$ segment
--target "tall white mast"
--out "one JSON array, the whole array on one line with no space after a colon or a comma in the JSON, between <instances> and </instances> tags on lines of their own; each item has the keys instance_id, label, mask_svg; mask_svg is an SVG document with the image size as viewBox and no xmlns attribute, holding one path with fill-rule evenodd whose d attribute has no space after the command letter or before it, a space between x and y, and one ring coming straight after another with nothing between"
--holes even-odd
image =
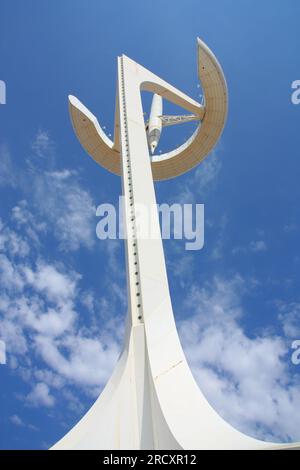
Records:
<instances>
[{"instance_id":1,"label":"tall white mast","mask_svg":"<svg viewBox=\"0 0 300 470\"><path fill-rule=\"evenodd\" d=\"M127 283L128 287L128 318L123 351L112 376L99 398L88 412L74 428L55 445L53 449L264 449L277 447L243 435L225 422L213 409L200 391L190 371L179 340L173 314L161 236L149 239L140 236L136 223L136 207L141 204L149 208L153 207L156 203L153 179L159 180L174 177L197 165L211 150L219 138L225 123L227 112L227 87L221 67L214 56L204 43L198 40L198 63L199 76L205 96L205 107L199 104L152 73L125 56L118 58L118 79L114 143L105 135L96 118L74 97L70 97L70 110L75 131L80 141L89 154L100 164L109 170L121 176L125 206ZM188 110L192 115L186 120L197 119L202 122L189 141L170 153L150 158L140 93L141 89L150 91ZM155 98L149 123L148 136L150 148L158 144L159 132L153 134L153 139L149 138L149 130L161 130L158 118L163 120L160 98ZM152 229L160 234L158 214L152 212Z\"/></svg>"}]
</instances>

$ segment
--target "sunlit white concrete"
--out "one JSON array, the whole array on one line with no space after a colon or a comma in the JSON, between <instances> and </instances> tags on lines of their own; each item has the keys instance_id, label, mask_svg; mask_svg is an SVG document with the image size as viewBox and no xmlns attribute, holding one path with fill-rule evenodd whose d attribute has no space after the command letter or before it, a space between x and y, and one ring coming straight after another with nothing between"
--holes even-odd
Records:
<instances>
[{"instance_id":1,"label":"sunlit white concrete","mask_svg":"<svg viewBox=\"0 0 300 470\"><path fill-rule=\"evenodd\" d=\"M163 247L161 238L144 239L139 237L135 221L135 206L141 204L152 208L156 202L153 180L173 177L188 170L200 162L211 150L220 136L226 119L228 102L226 82L220 66L210 50L198 39L199 74L205 96L205 106L201 105L125 56L118 58L118 82L117 93L116 134L114 143L106 137L97 120L76 98L70 96L70 110L75 130L83 146L96 161L109 170L121 175L123 192L125 199L127 284L128 288L128 313L124 347L113 375L95 404L75 427L55 445L53 449L266 449L282 447L251 438L239 432L223 420L209 404L199 389L189 368L179 340L174 319L168 283ZM170 153L150 159L141 98L141 89L146 89L181 106L199 118L203 122L188 143ZM152 227L159 234L158 214L153 214ZM159 101L154 106L154 113L158 114Z\"/></svg>"}]
</instances>

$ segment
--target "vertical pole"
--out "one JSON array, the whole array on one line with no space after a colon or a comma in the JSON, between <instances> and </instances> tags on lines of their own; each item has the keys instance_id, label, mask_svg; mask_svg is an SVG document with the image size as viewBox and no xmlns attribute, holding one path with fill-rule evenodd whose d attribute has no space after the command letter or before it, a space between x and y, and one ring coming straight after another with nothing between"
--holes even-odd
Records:
<instances>
[{"instance_id":1,"label":"vertical pole","mask_svg":"<svg viewBox=\"0 0 300 470\"><path fill-rule=\"evenodd\" d=\"M120 122L121 160L121 170L122 188L124 199L124 218L126 263L127 277L129 323L128 327L143 324L143 320L141 298L141 285L138 254L138 243L136 225L135 200L135 196L132 171L132 160L133 156L131 151L127 111L127 104L128 98L126 95L126 84L125 79L123 57L118 57L118 84L119 90Z\"/></svg>"},{"instance_id":2,"label":"vertical pole","mask_svg":"<svg viewBox=\"0 0 300 470\"><path fill-rule=\"evenodd\" d=\"M141 79L144 69L126 56L121 56L118 63L120 103L120 126L122 157L122 177L123 191L125 198L125 223L128 237L126 242L127 262L127 274L132 324L144 323L145 327L149 356L154 367L153 376L184 360L184 357L177 333L170 296L162 240L160 234L159 217L156 209L156 200L142 106L140 87ZM155 237L145 237L141 235L136 226L137 206L142 206L147 209L151 215L150 225Z\"/></svg>"},{"instance_id":3,"label":"vertical pole","mask_svg":"<svg viewBox=\"0 0 300 470\"><path fill-rule=\"evenodd\" d=\"M125 249L126 255L127 286L128 296L128 307L127 330L125 344L127 344L131 367L131 382L133 397L133 404L135 412L135 437L137 449L150 449L154 447L153 434L153 428L149 376L145 337L142 303L141 279L139 257L139 242L136 221L136 203L137 199L135 181L133 174L133 163L139 156L132 148L132 140L138 137L132 134L128 113L128 106L130 85L134 86L131 76L125 76L123 56L118 61L118 81L120 124L121 162L121 173L124 208Z\"/></svg>"}]
</instances>

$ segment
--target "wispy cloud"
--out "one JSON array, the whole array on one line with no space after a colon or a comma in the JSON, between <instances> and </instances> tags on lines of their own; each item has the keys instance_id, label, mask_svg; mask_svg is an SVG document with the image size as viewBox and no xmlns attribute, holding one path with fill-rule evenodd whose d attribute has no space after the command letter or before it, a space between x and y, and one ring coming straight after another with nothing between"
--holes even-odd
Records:
<instances>
[{"instance_id":1,"label":"wispy cloud","mask_svg":"<svg viewBox=\"0 0 300 470\"><path fill-rule=\"evenodd\" d=\"M107 247L108 267L115 278L105 277L109 287L109 296L97 296L93 288L86 290L81 287L81 274L57 261L54 254L48 253L45 249L50 237L55 238L60 251L75 251L82 247L89 248L94 247L96 219L94 203L88 190L83 187L76 172L66 168L58 169L56 162L57 149L49 134L39 130L31 146L31 154L26 160L27 169L18 172L7 150L2 148L2 176L12 188L17 180L23 197L12 209L10 218L5 223L0 220L0 338L6 342L8 364L31 388L30 392L18 397L31 406L51 408L55 407L57 394L73 401L66 404L69 408L79 402L77 394L83 392L94 397L105 383L118 357L123 326L119 320L120 312L116 315L111 315L117 305L122 305L124 315L126 304L125 286L120 288L120 276L116 267L120 242ZM81 310L91 312L88 318L80 315ZM30 173L30 178L23 177L26 171ZM14 416L15 425L22 425ZM101 318L105 325L101 327Z\"/></svg>"},{"instance_id":2,"label":"wispy cloud","mask_svg":"<svg viewBox=\"0 0 300 470\"><path fill-rule=\"evenodd\" d=\"M90 193L81 183L76 171L65 168L58 169L57 161L57 152L55 144L47 132L39 130L31 146L30 154L26 159L26 167L22 172L14 163L8 149L4 146L0 147L0 186L10 186L15 188L18 182L18 190L23 194L23 198L13 210L14 219L31 237L38 236L39 232L48 231L56 238L62 251L76 251L82 246L89 248L93 247L96 239L95 229L96 225L96 219L95 214L96 208ZM33 219L32 211L35 213L34 221L37 226L32 227Z\"/></svg>"},{"instance_id":3,"label":"wispy cloud","mask_svg":"<svg viewBox=\"0 0 300 470\"><path fill-rule=\"evenodd\" d=\"M14 414L9 419L12 424L18 427L23 427L34 431L38 431L38 428L35 426L29 423L30 424L25 423L18 415Z\"/></svg>"},{"instance_id":4,"label":"wispy cloud","mask_svg":"<svg viewBox=\"0 0 300 470\"><path fill-rule=\"evenodd\" d=\"M76 397L76 388L94 397L110 374L118 356L120 348L117 323L118 315L111 317L111 310L114 305L114 296L124 303L124 295L116 282L110 288L111 303L101 312L102 303L96 298L92 290L88 290L89 300L99 321L89 329L86 318L83 322L77 307L80 297L84 295L84 290L80 288L81 275L59 262L45 260L40 250L32 250L29 235L24 231L22 238L13 226L17 227L23 220L18 211L14 210L9 225L0 225L0 280L2 288L0 294L0 338L6 342L8 363L33 388L28 394L19 397L32 406L54 407L56 400L55 396L62 388L67 391L68 387L76 386L71 393ZM107 309L110 313L110 320L106 327L100 327L102 314L105 319ZM36 230L37 224L33 216L30 217L35 238L40 238ZM39 363L39 367L32 365Z\"/></svg>"},{"instance_id":5,"label":"wispy cloud","mask_svg":"<svg viewBox=\"0 0 300 470\"><path fill-rule=\"evenodd\" d=\"M216 410L227 420L243 432L264 439L283 441L299 440L300 418L298 411L300 396L299 378L290 372L286 344L283 338L276 336L267 336L263 334L252 337L247 336L240 323L244 314L242 299L247 284L239 276L229 280L215 278L214 282L202 288L194 286L189 294L186 311L192 312L189 318L180 324L180 333L187 356L200 387Z\"/></svg>"},{"instance_id":6,"label":"wispy cloud","mask_svg":"<svg viewBox=\"0 0 300 470\"><path fill-rule=\"evenodd\" d=\"M54 397L50 394L50 390L48 386L45 383L39 382L34 387L30 393L25 397L26 402L31 405L35 407L44 406L49 407L53 407L55 403L55 401Z\"/></svg>"},{"instance_id":7,"label":"wispy cloud","mask_svg":"<svg viewBox=\"0 0 300 470\"><path fill-rule=\"evenodd\" d=\"M27 160L29 166L33 173L33 185L31 189L31 193L35 207L42 219L46 218L53 228L53 233L59 242L61 249L65 251L76 250L81 246L91 248L95 241L95 213L96 209L91 196L88 191L81 186L76 172L68 169L59 170L55 169L55 147L48 134L39 132L32 146L33 150L32 156ZM40 167L45 158L52 163Z\"/></svg>"},{"instance_id":8,"label":"wispy cloud","mask_svg":"<svg viewBox=\"0 0 300 470\"><path fill-rule=\"evenodd\" d=\"M268 251L268 247L267 243L263 240L254 240L256 241L251 241L251 242L244 246L238 246L234 247L231 251L233 255L239 254L256 253L262 253Z\"/></svg>"},{"instance_id":9,"label":"wispy cloud","mask_svg":"<svg viewBox=\"0 0 300 470\"><path fill-rule=\"evenodd\" d=\"M10 153L8 149L5 145L0 145L0 187L10 187L15 188L17 184L17 177Z\"/></svg>"},{"instance_id":10,"label":"wispy cloud","mask_svg":"<svg viewBox=\"0 0 300 470\"><path fill-rule=\"evenodd\" d=\"M18 415L13 415L10 417L10 421L17 426L21 427L24 426L25 426L22 420L21 419Z\"/></svg>"},{"instance_id":11,"label":"wispy cloud","mask_svg":"<svg viewBox=\"0 0 300 470\"><path fill-rule=\"evenodd\" d=\"M263 240L256 240L258 241L253 241L250 243L250 247L249 247L252 252L264 252L268 250L268 248L266 242Z\"/></svg>"},{"instance_id":12,"label":"wispy cloud","mask_svg":"<svg viewBox=\"0 0 300 470\"><path fill-rule=\"evenodd\" d=\"M220 157L220 151L214 150L196 169L192 174L189 174L189 178L187 183L183 184L179 181L178 186L178 193L175 201L183 204L197 202L215 188L222 165Z\"/></svg>"},{"instance_id":13,"label":"wispy cloud","mask_svg":"<svg viewBox=\"0 0 300 470\"><path fill-rule=\"evenodd\" d=\"M300 302L277 302L279 310L279 319L282 325L285 335L289 338L296 339L300 339Z\"/></svg>"},{"instance_id":14,"label":"wispy cloud","mask_svg":"<svg viewBox=\"0 0 300 470\"><path fill-rule=\"evenodd\" d=\"M109 289L99 299L92 287L84 290L82 276L71 267L58 262L53 254L44 252L43 239L49 232L53 233L62 251L74 251L81 247L92 248L95 240L95 209L91 195L81 184L76 172L66 169L57 169L54 164L56 149L48 134L39 132L32 146L32 155L27 162L32 175L30 192L26 186L21 184L24 197L12 210L11 219L0 225L0 337L7 343L8 365L15 370L32 389L21 397L29 405L53 409L63 398L69 407L81 409L78 393L82 392L94 397L105 383L113 368L119 352L123 326L116 306L121 304L124 312L126 307L126 295L124 278L118 274L119 242L107 244L107 265L112 274L101 281ZM243 431L261 438L284 440L299 439L300 418L297 412L300 395L299 381L290 373L285 356L287 352L284 338L262 334L250 338L241 325L244 313L242 299L246 284L240 276L228 280L217 278L202 288L196 285L190 291L184 310L188 318L179 325L184 347L198 383L214 407L229 421ZM214 186L222 167L217 154L213 154L195 171L191 186L181 187L179 192L180 202L192 202ZM295 335L298 319L298 305L281 306L279 318L286 336ZM191 258L187 257L181 262L174 262L175 273L179 280L192 270ZM228 217L224 214L220 221L220 237L212 256L219 260L223 252L222 240ZM261 238L247 245L248 252L264 252L268 247ZM10 419L17 426L22 426L23 421L16 415ZM91 314L83 320L80 312L83 308Z\"/></svg>"},{"instance_id":15,"label":"wispy cloud","mask_svg":"<svg viewBox=\"0 0 300 470\"><path fill-rule=\"evenodd\" d=\"M226 238L226 236L225 236L228 223L228 217L226 213L224 213L220 218L220 220L215 225L217 229L217 235L213 248L212 247L211 258L214 260L219 260L223 258L224 246Z\"/></svg>"}]
</instances>

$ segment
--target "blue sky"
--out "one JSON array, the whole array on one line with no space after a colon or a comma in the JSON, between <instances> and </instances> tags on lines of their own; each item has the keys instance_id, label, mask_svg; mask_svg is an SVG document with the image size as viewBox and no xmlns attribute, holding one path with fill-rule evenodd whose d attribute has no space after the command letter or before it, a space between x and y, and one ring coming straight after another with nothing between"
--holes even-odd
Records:
<instances>
[{"instance_id":1,"label":"blue sky","mask_svg":"<svg viewBox=\"0 0 300 470\"><path fill-rule=\"evenodd\" d=\"M126 306L123 241L97 241L95 208L102 202L116 203L120 192L120 180L99 167L84 153L73 132L68 115L67 94L74 94L96 115L110 133L113 129L117 55L124 53L198 100L196 64L196 36L200 36L216 54L224 69L230 93L230 109L225 132L217 147L204 164L179 178L156 184L157 202L176 201L205 203L205 248L199 252L186 252L183 241L164 241L174 311L185 352L199 385L213 406L229 421L241 430L259 438L285 441L300 440L300 367L291 363L292 341L300 338L299 251L299 130L300 108L291 104L291 83L300 78L299 35L299 4L294 0L251 0L122 1L107 2L75 0L1 0L0 77L7 85L7 104L0 106L0 338L7 344L7 365L0 365L0 449L48 448L75 424L96 398L111 373L120 349ZM191 125L165 133L160 148L172 148L189 136L192 130Z\"/></svg>"}]
</instances>

